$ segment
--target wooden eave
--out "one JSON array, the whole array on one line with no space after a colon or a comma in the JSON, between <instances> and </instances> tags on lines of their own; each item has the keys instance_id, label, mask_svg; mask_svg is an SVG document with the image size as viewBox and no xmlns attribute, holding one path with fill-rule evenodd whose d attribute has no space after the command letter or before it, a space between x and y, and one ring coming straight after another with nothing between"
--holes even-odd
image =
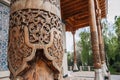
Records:
<instances>
[{"instance_id":1,"label":"wooden eave","mask_svg":"<svg viewBox=\"0 0 120 80\"><path fill-rule=\"evenodd\" d=\"M84 28L83 27L89 26L89 7L88 0L61 0L61 9L62 19L65 23L67 32L68 31L74 31L80 28ZM107 0L98 0L100 6L99 6L101 10L102 18L105 18L107 13Z\"/></svg>"},{"instance_id":2,"label":"wooden eave","mask_svg":"<svg viewBox=\"0 0 120 80\"><path fill-rule=\"evenodd\" d=\"M65 23L67 32L68 31L74 31L80 28L82 28L88 26L89 26L89 9L88 0L60 0L61 2L61 9L62 19ZM108 0L98 0L100 6L99 6L101 10L102 18L105 18L107 13ZM2 2L8 5L10 4L10 0L0 0L0 2Z\"/></svg>"}]
</instances>

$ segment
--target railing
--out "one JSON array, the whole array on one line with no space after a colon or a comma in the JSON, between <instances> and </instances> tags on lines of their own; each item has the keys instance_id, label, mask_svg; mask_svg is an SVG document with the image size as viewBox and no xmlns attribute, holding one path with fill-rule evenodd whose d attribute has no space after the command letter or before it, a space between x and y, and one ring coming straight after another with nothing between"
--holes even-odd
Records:
<instances>
[{"instance_id":1,"label":"railing","mask_svg":"<svg viewBox=\"0 0 120 80\"><path fill-rule=\"evenodd\" d=\"M94 67L92 66L80 66L78 67L79 71L94 71ZM71 71L72 71L73 67L74 66L68 66L68 70Z\"/></svg>"}]
</instances>

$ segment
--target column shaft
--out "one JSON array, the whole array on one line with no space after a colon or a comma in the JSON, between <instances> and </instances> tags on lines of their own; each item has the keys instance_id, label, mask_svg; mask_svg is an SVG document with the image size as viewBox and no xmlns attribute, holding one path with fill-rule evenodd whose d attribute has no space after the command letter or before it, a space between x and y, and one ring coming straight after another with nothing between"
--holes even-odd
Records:
<instances>
[{"instance_id":1,"label":"column shaft","mask_svg":"<svg viewBox=\"0 0 120 80\"><path fill-rule=\"evenodd\" d=\"M102 31L101 18L101 10L99 6L98 0L95 0L96 6L96 19L97 27L98 35L99 41L98 39L99 43L100 55L101 59L101 63L104 64L105 62L105 57L104 44L103 40Z\"/></svg>"},{"instance_id":2,"label":"column shaft","mask_svg":"<svg viewBox=\"0 0 120 80\"><path fill-rule=\"evenodd\" d=\"M73 67L73 71L77 71L78 69L77 65L77 61L76 50L75 37L75 31L72 32L73 36L73 40L74 52L74 62Z\"/></svg>"},{"instance_id":3,"label":"column shaft","mask_svg":"<svg viewBox=\"0 0 120 80\"><path fill-rule=\"evenodd\" d=\"M89 0L89 4L90 18L90 28L91 34L92 48L94 61L94 65L95 69L100 69L101 67L101 63L99 51L99 45L98 38L97 27L96 20L95 9L94 0Z\"/></svg>"}]
</instances>

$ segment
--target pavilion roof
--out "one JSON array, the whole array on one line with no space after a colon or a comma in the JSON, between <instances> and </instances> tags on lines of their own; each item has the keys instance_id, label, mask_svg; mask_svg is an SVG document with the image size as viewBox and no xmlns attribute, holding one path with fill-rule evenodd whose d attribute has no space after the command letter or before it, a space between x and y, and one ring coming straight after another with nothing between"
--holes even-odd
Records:
<instances>
[{"instance_id":1,"label":"pavilion roof","mask_svg":"<svg viewBox=\"0 0 120 80\"><path fill-rule=\"evenodd\" d=\"M65 22L66 26L66 30L69 31L75 31L80 28L84 27L89 26L89 8L88 1L90 0L61 0L61 8L62 20ZM107 13L107 0L98 0L100 6L99 6L101 10L102 18L105 18Z\"/></svg>"},{"instance_id":2,"label":"pavilion roof","mask_svg":"<svg viewBox=\"0 0 120 80\"><path fill-rule=\"evenodd\" d=\"M89 26L89 6L88 1L90 0L60 0L61 2L61 9L62 19L65 23L67 32L68 31L75 31L80 28L82 28L88 26ZM98 0L100 6L99 6L101 10L102 18L105 18L107 14L107 4L108 4L107 0ZM3 1L9 3L9 1L12 1L10 0L0 0L1 1Z\"/></svg>"}]
</instances>

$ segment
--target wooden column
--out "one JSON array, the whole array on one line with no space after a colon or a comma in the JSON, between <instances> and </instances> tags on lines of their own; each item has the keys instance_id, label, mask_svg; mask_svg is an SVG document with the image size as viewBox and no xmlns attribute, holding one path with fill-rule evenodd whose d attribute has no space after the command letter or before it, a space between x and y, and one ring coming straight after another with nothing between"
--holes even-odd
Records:
<instances>
[{"instance_id":1,"label":"wooden column","mask_svg":"<svg viewBox=\"0 0 120 80\"><path fill-rule=\"evenodd\" d=\"M102 31L101 18L101 11L100 6L98 0L95 0L96 8L96 21L97 25L98 35L99 40L97 41L99 41L99 45L100 55L102 67L102 72L103 76L109 77L107 76L109 76L107 70L108 72L108 69L106 65L105 58L104 44L103 40Z\"/></svg>"},{"instance_id":2,"label":"wooden column","mask_svg":"<svg viewBox=\"0 0 120 80\"><path fill-rule=\"evenodd\" d=\"M98 35L99 41L98 39L99 43L99 48L100 52L101 62L103 65L105 62L105 57L104 44L102 35L102 31L101 18L101 10L99 6L98 0L95 0L96 6L96 19L97 27Z\"/></svg>"},{"instance_id":3,"label":"wooden column","mask_svg":"<svg viewBox=\"0 0 120 80\"><path fill-rule=\"evenodd\" d=\"M62 25L61 21L60 6L60 0L11 0L11 2L10 9L11 7L10 18L9 37L8 59L10 74L10 79L13 80L62 80L62 62L64 50L63 49Z\"/></svg>"},{"instance_id":4,"label":"wooden column","mask_svg":"<svg viewBox=\"0 0 120 80\"><path fill-rule=\"evenodd\" d=\"M74 58L73 71L74 71L78 70L77 63L77 62L76 50L75 37L75 31L72 32L73 36L73 40L74 52Z\"/></svg>"},{"instance_id":5,"label":"wooden column","mask_svg":"<svg viewBox=\"0 0 120 80\"><path fill-rule=\"evenodd\" d=\"M92 48L94 61L94 65L95 69L100 69L101 67L101 63L99 51L99 47L98 36L97 27L96 20L95 9L94 0L89 0L89 4L90 18L90 28L91 34Z\"/></svg>"}]
</instances>

